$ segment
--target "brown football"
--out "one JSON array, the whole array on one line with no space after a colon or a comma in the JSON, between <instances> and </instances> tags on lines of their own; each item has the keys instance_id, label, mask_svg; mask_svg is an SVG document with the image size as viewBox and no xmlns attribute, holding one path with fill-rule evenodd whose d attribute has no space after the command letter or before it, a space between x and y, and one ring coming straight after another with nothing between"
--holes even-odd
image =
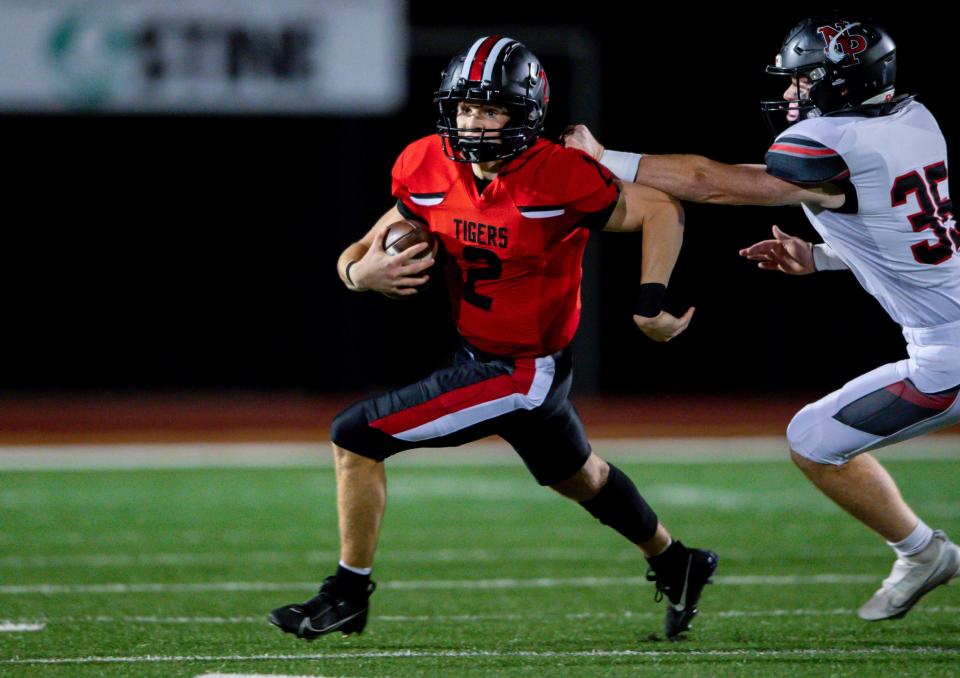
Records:
<instances>
[{"instance_id":1,"label":"brown football","mask_svg":"<svg viewBox=\"0 0 960 678\"><path fill-rule=\"evenodd\" d=\"M389 225L384 242L384 248L389 255L396 255L417 244L425 242L431 245L422 252L416 255L414 259L419 259L437 251L436 240L431 232L425 230L413 222L406 220L401 220Z\"/></svg>"}]
</instances>

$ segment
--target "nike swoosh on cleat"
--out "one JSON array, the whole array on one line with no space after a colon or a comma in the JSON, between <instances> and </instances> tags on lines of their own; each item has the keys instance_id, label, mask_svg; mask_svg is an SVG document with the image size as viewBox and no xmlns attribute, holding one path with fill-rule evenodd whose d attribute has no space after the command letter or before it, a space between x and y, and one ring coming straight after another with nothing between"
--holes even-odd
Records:
<instances>
[{"instance_id":1,"label":"nike swoosh on cleat","mask_svg":"<svg viewBox=\"0 0 960 678\"><path fill-rule=\"evenodd\" d=\"M305 616L301 621L299 627L299 631L301 634L306 630L321 634L323 631L312 626L311 621L311 617ZM329 606L319 611L315 616L317 618L321 617L329 612L333 608Z\"/></svg>"},{"instance_id":2,"label":"nike swoosh on cleat","mask_svg":"<svg viewBox=\"0 0 960 678\"><path fill-rule=\"evenodd\" d=\"M301 622L300 629L301 635L305 629L306 630L321 634L336 630L345 624L358 616L365 611L361 610L349 616L339 620L335 623L329 626L319 629L312 626L310 618L306 618Z\"/></svg>"},{"instance_id":3,"label":"nike swoosh on cleat","mask_svg":"<svg viewBox=\"0 0 960 678\"><path fill-rule=\"evenodd\" d=\"M684 585L679 603L675 604L671 603L671 607L678 612L683 612L686 608L686 601L689 579L690 570L692 563L692 553L688 557L688 563L684 581Z\"/></svg>"}]
</instances>

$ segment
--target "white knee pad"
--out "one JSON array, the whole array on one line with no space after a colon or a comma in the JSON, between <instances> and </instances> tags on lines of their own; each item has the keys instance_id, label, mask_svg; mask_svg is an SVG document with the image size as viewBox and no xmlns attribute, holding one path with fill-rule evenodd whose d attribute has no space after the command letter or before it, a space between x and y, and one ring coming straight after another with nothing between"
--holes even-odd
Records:
<instances>
[{"instance_id":1,"label":"white knee pad","mask_svg":"<svg viewBox=\"0 0 960 678\"><path fill-rule=\"evenodd\" d=\"M822 403L826 399L807 405L792 418L787 428L787 439L792 451L807 459L820 464L843 465L850 459L844 455L844 449L824 441L825 436L834 428L831 423L840 426L832 417L828 408Z\"/></svg>"},{"instance_id":2,"label":"white knee pad","mask_svg":"<svg viewBox=\"0 0 960 678\"><path fill-rule=\"evenodd\" d=\"M811 450L816 447L810 444L812 435L810 418L806 413L812 405L807 405L793 416L787 427L786 434L788 443L792 452L799 454L804 457L810 458Z\"/></svg>"}]
</instances>

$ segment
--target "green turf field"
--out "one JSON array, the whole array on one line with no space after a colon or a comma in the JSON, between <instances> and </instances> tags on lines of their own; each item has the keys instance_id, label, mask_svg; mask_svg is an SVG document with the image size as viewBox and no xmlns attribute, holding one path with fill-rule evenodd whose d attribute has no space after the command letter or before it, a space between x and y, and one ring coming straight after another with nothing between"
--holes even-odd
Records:
<instances>
[{"instance_id":1,"label":"green turf field","mask_svg":"<svg viewBox=\"0 0 960 678\"><path fill-rule=\"evenodd\" d=\"M364 636L326 637L309 644L283 634L265 621L270 608L307 598L336 562L334 486L331 468L207 468L151 470L7 471L0 473L0 676L194 676L217 673L346 676L639 676L688 675L799 676L960 675L960 585L934 590L905 620L876 624L861 622L854 613L888 572L893 556L882 543L823 499L788 462L775 460L732 463L643 463L620 461L675 534L689 544L714 548L722 557L716 583L706 589L693 632L681 642L658 641L663 615L637 551L574 504L536 486L519 464L439 465L425 462L388 468L390 498L375 576L381 586L372 599L372 617ZM960 462L956 459L888 462L906 497L930 523L960 537Z\"/></svg>"}]
</instances>

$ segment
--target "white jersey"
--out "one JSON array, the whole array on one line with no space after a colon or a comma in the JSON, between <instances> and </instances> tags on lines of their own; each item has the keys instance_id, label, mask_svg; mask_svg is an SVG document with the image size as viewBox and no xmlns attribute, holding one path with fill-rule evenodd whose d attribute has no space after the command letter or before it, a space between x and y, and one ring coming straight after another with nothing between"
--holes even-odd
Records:
<instances>
[{"instance_id":1,"label":"white jersey","mask_svg":"<svg viewBox=\"0 0 960 678\"><path fill-rule=\"evenodd\" d=\"M805 119L795 124L777 138L765 157L769 173L797 184L837 183L847 194L845 205L836 211L806 204L802 207L817 232L899 325L921 329L960 321L960 237L949 197L946 142L933 116L924 105L907 98L895 104L867 108L860 112Z\"/></svg>"}]
</instances>

